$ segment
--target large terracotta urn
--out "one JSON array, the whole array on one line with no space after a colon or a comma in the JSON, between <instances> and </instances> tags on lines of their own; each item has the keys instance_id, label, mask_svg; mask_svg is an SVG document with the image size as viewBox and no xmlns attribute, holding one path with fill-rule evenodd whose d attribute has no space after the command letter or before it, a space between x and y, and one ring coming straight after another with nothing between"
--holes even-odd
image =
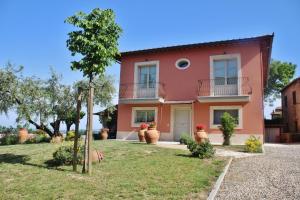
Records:
<instances>
[{"instance_id":1,"label":"large terracotta urn","mask_svg":"<svg viewBox=\"0 0 300 200\"><path fill-rule=\"evenodd\" d=\"M26 128L20 128L18 134L18 139L20 144L25 143L28 138L28 132Z\"/></svg>"},{"instance_id":2,"label":"large terracotta urn","mask_svg":"<svg viewBox=\"0 0 300 200\"><path fill-rule=\"evenodd\" d=\"M206 142L208 140L208 136L204 129L205 129L205 125L201 124L198 124L196 127L196 132L194 134L195 139L198 144Z\"/></svg>"},{"instance_id":3,"label":"large terracotta urn","mask_svg":"<svg viewBox=\"0 0 300 200\"><path fill-rule=\"evenodd\" d=\"M147 131L145 133L145 139L148 145L149 144L157 144L158 138L159 140L160 132L156 130L156 125L154 124L150 124Z\"/></svg>"},{"instance_id":4,"label":"large terracotta urn","mask_svg":"<svg viewBox=\"0 0 300 200\"><path fill-rule=\"evenodd\" d=\"M101 130L100 135L100 139L103 140L107 140L108 136L109 129L108 128L104 128L102 129Z\"/></svg>"},{"instance_id":5,"label":"large terracotta urn","mask_svg":"<svg viewBox=\"0 0 300 200\"><path fill-rule=\"evenodd\" d=\"M147 130L148 129L142 129L138 131L138 137L140 142L145 142L146 141L145 138L145 134Z\"/></svg>"}]
</instances>

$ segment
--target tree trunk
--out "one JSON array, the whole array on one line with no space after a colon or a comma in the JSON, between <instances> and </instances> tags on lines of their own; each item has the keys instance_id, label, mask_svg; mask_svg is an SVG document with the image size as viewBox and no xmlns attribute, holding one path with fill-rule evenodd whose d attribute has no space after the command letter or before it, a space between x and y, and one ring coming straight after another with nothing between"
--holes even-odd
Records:
<instances>
[{"instance_id":1,"label":"tree trunk","mask_svg":"<svg viewBox=\"0 0 300 200\"><path fill-rule=\"evenodd\" d=\"M73 161L73 171L77 171L77 162L78 146L79 130L80 117L81 107L82 93L82 89L80 88L78 88L78 92L77 105L77 113L75 127L75 134L74 143L74 147L73 152L74 150ZM68 123L67 126L68 128ZM69 128L70 130L70 125Z\"/></svg>"},{"instance_id":2,"label":"tree trunk","mask_svg":"<svg viewBox=\"0 0 300 200\"><path fill-rule=\"evenodd\" d=\"M92 146L93 122L93 104L94 92L94 88L92 84L93 78L93 76L90 76L89 89L89 100L88 115L89 121L88 144L88 172L90 176L92 173Z\"/></svg>"},{"instance_id":3,"label":"tree trunk","mask_svg":"<svg viewBox=\"0 0 300 200\"><path fill-rule=\"evenodd\" d=\"M36 129L39 129L44 131L52 138L54 135L54 133L44 125L42 124L40 125L30 119L29 118L28 122L36 127Z\"/></svg>"},{"instance_id":4,"label":"tree trunk","mask_svg":"<svg viewBox=\"0 0 300 200\"><path fill-rule=\"evenodd\" d=\"M66 123L66 133L68 133L70 131L71 127L73 124L74 123ZM80 103L81 103L81 102L80 101ZM81 108L80 107L80 109L81 109ZM76 127L76 124L75 125ZM76 129L76 128L75 127L75 129Z\"/></svg>"},{"instance_id":5,"label":"tree trunk","mask_svg":"<svg viewBox=\"0 0 300 200\"><path fill-rule=\"evenodd\" d=\"M88 157L88 136L89 122L89 118L87 117L86 129L85 134L84 149L84 161L82 171L82 173L87 173L87 169ZM89 108L88 99L87 101L87 114L89 110Z\"/></svg>"},{"instance_id":6,"label":"tree trunk","mask_svg":"<svg viewBox=\"0 0 300 200\"><path fill-rule=\"evenodd\" d=\"M54 136L61 136L61 135L60 131L59 133L61 120L56 120L53 122L49 124L52 126L52 127L54 131L54 133L53 131Z\"/></svg>"}]
</instances>

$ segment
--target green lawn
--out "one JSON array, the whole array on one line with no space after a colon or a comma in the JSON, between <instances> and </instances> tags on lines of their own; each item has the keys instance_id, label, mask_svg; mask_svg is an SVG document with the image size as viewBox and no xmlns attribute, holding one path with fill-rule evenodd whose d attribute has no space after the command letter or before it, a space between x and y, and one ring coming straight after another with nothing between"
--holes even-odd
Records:
<instances>
[{"instance_id":1,"label":"green lawn","mask_svg":"<svg viewBox=\"0 0 300 200\"><path fill-rule=\"evenodd\" d=\"M201 160L197 158L191 158L188 151L162 148L156 146L130 142L106 141L95 141L94 146L98 149L102 149L105 155L105 160L100 164L93 165L93 176L83 175L79 173L75 173L71 171L72 167L68 166L55 168L48 168L45 162L52 158L52 153L61 145L57 144L40 144L0 146L0 199L40 199L152 199L191 199L204 198L210 188L221 172L226 162L225 160L218 158L207 160Z\"/></svg>"}]
</instances>

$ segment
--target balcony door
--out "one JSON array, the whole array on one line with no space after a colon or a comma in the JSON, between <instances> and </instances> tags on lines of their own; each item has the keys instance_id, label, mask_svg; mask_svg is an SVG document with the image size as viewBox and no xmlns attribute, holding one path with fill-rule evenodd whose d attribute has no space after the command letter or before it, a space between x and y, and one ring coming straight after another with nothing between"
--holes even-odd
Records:
<instances>
[{"instance_id":1,"label":"balcony door","mask_svg":"<svg viewBox=\"0 0 300 200\"><path fill-rule=\"evenodd\" d=\"M239 83L238 76L238 62L237 58L232 58L228 59L221 59L213 60L213 78L212 82L213 88L213 96L217 96L238 95L239 91L239 86L238 88Z\"/></svg>"},{"instance_id":2,"label":"balcony door","mask_svg":"<svg viewBox=\"0 0 300 200\"><path fill-rule=\"evenodd\" d=\"M137 67L137 76L136 95L137 98L152 98L156 97L157 87L157 79L156 81L157 73L157 69L156 65L141 65Z\"/></svg>"}]
</instances>

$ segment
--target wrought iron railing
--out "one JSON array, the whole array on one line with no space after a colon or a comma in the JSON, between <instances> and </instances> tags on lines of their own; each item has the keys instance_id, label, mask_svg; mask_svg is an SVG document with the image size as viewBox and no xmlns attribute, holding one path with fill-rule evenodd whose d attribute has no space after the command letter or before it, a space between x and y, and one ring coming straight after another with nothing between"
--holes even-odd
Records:
<instances>
[{"instance_id":1,"label":"wrought iron railing","mask_svg":"<svg viewBox=\"0 0 300 200\"><path fill-rule=\"evenodd\" d=\"M234 77L230 78L223 78L207 79L199 80L198 83L198 96L227 96L244 95L248 95L252 94L252 88L250 84L249 79L248 77Z\"/></svg>"},{"instance_id":2,"label":"wrought iron railing","mask_svg":"<svg viewBox=\"0 0 300 200\"><path fill-rule=\"evenodd\" d=\"M162 83L126 83L120 85L119 93L119 97L120 99L135 98L159 98L159 97L163 98L165 97L165 93L164 84Z\"/></svg>"}]
</instances>

